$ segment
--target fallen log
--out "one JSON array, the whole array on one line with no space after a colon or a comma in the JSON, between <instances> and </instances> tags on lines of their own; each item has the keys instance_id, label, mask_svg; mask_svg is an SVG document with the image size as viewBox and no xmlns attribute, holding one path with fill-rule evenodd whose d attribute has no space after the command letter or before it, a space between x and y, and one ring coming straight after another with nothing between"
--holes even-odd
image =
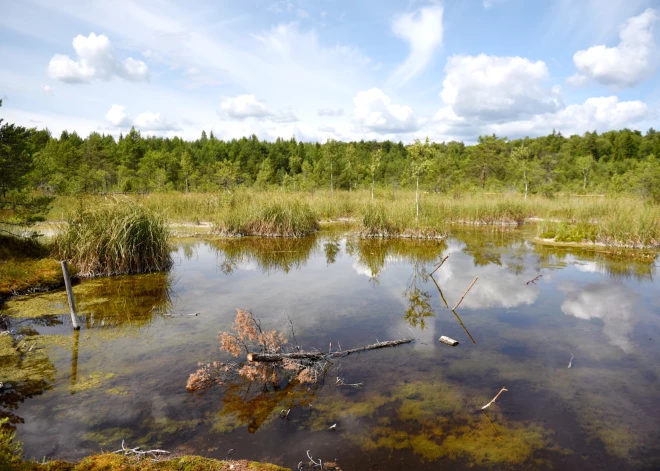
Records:
<instances>
[{"instance_id":1,"label":"fallen log","mask_svg":"<svg viewBox=\"0 0 660 471\"><path fill-rule=\"evenodd\" d=\"M393 347L411 342L415 339L403 339L399 340L379 342L363 347L340 351L328 352L307 352L277 353L267 353L251 352L247 354L247 360L253 362L278 362L286 359L305 360L320 360L326 358L335 358L348 356L353 353L389 347Z\"/></svg>"}]
</instances>

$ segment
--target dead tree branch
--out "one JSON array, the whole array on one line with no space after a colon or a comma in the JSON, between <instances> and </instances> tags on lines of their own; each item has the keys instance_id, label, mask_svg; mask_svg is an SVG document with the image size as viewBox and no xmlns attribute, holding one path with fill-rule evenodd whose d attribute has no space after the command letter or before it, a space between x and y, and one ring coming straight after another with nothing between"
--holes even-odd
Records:
<instances>
[{"instance_id":1,"label":"dead tree branch","mask_svg":"<svg viewBox=\"0 0 660 471\"><path fill-rule=\"evenodd\" d=\"M541 278L542 277L542 273L541 275L539 275L533 279L526 282L526 285L529 285L530 283L535 284L537 280Z\"/></svg>"},{"instance_id":2,"label":"dead tree branch","mask_svg":"<svg viewBox=\"0 0 660 471\"><path fill-rule=\"evenodd\" d=\"M454 307L452 310L453 311L459 307L463 300L466 295L470 290L476 282L478 280L478 276L477 276L472 283L464 293L458 302Z\"/></svg>"},{"instance_id":3,"label":"dead tree branch","mask_svg":"<svg viewBox=\"0 0 660 471\"><path fill-rule=\"evenodd\" d=\"M246 359L251 362L278 362L286 359L297 360L309 360L316 361L326 359L344 357L353 353L389 347L393 347L411 342L415 339L404 339L398 340L378 342L367 346L341 351L327 352L304 352L282 353L267 353L249 352Z\"/></svg>"},{"instance_id":4,"label":"dead tree branch","mask_svg":"<svg viewBox=\"0 0 660 471\"><path fill-rule=\"evenodd\" d=\"M448 255L442 259L442 261L437 264L436 265L434 269L430 274L431 275L441 267L448 258L450 256Z\"/></svg>"},{"instance_id":5,"label":"dead tree branch","mask_svg":"<svg viewBox=\"0 0 660 471\"><path fill-rule=\"evenodd\" d=\"M508 391L504 386L498 393L491 401L481 408L483 410L487 408L494 403L498 398L504 391Z\"/></svg>"}]
</instances>

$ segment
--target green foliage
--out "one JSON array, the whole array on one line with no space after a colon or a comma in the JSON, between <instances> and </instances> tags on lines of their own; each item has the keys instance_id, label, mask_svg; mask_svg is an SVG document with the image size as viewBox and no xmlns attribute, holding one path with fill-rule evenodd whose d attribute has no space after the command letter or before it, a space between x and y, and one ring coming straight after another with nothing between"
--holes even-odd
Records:
<instances>
[{"instance_id":1,"label":"green foliage","mask_svg":"<svg viewBox=\"0 0 660 471\"><path fill-rule=\"evenodd\" d=\"M169 230L163 217L139 205L123 203L103 206L92 209L79 211L71 217L61 233L55 238L55 252L59 258L71 261L78 269L81 276L113 275L167 270L171 265L170 249L168 244Z\"/></svg>"},{"instance_id":2,"label":"green foliage","mask_svg":"<svg viewBox=\"0 0 660 471\"><path fill-rule=\"evenodd\" d=\"M5 417L0 419L0 471L16 469L21 464L22 456L22 443L15 441L15 432L9 428L9 419Z\"/></svg>"}]
</instances>

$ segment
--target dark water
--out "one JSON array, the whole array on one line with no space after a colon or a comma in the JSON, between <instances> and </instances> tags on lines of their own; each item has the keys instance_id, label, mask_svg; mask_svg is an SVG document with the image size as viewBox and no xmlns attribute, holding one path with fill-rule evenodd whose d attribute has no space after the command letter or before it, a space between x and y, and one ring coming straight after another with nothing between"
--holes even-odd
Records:
<instances>
[{"instance_id":1,"label":"dark water","mask_svg":"<svg viewBox=\"0 0 660 471\"><path fill-rule=\"evenodd\" d=\"M270 461L295 469L309 451L315 459L337 460L345 470L452 469L660 469L660 295L655 254L637 254L632 258L613 250L603 252L536 246L518 232L467 231L448 241L363 241L333 233L300 240L245 239L181 244L172 273L85 281L74 288L85 326L74 335L62 291L8 302L0 313L12 315L11 326L19 334L19 353L11 348L9 336L0 337L0 380L9 385L1 395L3 412L15 425L28 457L78 459L93 452L117 450L125 443L222 458L233 448L232 458ZM342 358L331 367L323 383L314 388L283 382L273 386L238 380L202 394L187 392L186 381L199 363L229 358L218 349L217 331L230 329L237 308L249 308L267 329L286 330L284 315L291 317L302 348L349 348L402 337L416 337L414 344ZM476 276L480 277L454 315L446 306L453 307ZM508 389L484 414L480 409L504 386ZM437 285L428 275L434 264L449 253L450 257L434 275ZM454 348L438 343L443 334L461 343ZM363 383L362 389L335 385L338 375L347 383ZM291 409L287 419L280 419L280 411Z\"/></svg>"}]
</instances>

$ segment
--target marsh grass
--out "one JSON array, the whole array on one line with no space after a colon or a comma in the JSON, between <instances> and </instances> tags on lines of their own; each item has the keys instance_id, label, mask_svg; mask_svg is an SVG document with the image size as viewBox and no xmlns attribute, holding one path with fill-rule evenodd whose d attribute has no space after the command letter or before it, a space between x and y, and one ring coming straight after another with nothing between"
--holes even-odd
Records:
<instances>
[{"instance_id":1,"label":"marsh grass","mask_svg":"<svg viewBox=\"0 0 660 471\"><path fill-rule=\"evenodd\" d=\"M538 236L559 241L582 243L587 242L634 247L660 245L660 206L634 197L592 197L558 196L551 198L533 195L524 200L522 195L477 193L454 196L438 193L422 193L419 218L415 218L415 193L407 190L377 190L374 202L368 190L342 191L289 192L276 190L262 191L239 189L232 193L202 194L184 194L174 193L134 196L87 196L81 201L71 198L57 198L49 217L56 220L63 218L67 208L94 207L109 200L132 202L165 215L169 222L187 222L214 221L219 233L227 235L258 235L299 236L313 232L321 221L343 221L351 229L365 237L402 237L435 238L446 234L455 225L517 226L530 221L539 220Z\"/></svg>"},{"instance_id":2,"label":"marsh grass","mask_svg":"<svg viewBox=\"0 0 660 471\"><path fill-rule=\"evenodd\" d=\"M100 276L161 271L169 269L172 263L168 242L169 230L165 219L153 211L132 203L104 205L94 209L84 210L74 213L63 230L54 240L55 252L59 258L68 260L75 265L80 276Z\"/></svg>"},{"instance_id":3,"label":"marsh grass","mask_svg":"<svg viewBox=\"0 0 660 471\"><path fill-rule=\"evenodd\" d=\"M226 211L219 216L216 230L220 235L237 236L244 236L248 235L272 237L302 237L317 231L319 227L316 215L307 202L281 198L277 198L270 200L249 200Z\"/></svg>"}]
</instances>

